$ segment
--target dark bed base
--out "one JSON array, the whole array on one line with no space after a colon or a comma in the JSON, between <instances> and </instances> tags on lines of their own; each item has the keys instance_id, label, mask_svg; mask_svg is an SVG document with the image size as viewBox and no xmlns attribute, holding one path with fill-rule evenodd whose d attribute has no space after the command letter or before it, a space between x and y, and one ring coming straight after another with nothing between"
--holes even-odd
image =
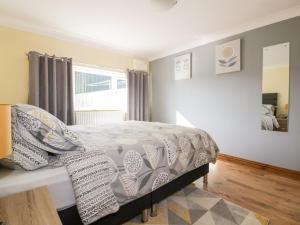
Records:
<instances>
[{"instance_id":1,"label":"dark bed base","mask_svg":"<svg viewBox=\"0 0 300 225\"><path fill-rule=\"evenodd\" d=\"M152 205L157 203L161 201L167 197L180 190L189 184L203 176L209 173L209 163L202 166L181 176L167 184L148 194L142 197L120 207L119 211L113 214L111 214L93 223L92 225L118 225L122 224L126 222L132 218L142 213L143 210L151 208ZM58 212L63 225L83 225L77 210L76 206L72 207Z\"/></svg>"}]
</instances>

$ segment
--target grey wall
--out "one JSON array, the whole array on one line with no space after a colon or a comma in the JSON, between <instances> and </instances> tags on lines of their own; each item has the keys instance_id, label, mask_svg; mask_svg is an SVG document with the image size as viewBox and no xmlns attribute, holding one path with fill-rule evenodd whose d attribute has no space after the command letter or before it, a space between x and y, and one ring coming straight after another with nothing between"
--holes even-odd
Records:
<instances>
[{"instance_id":1,"label":"grey wall","mask_svg":"<svg viewBox=\"0 0 300 225\"><path fill-rule=\"evenodd\" d=\"M176 123L176 112L180 113L193 125L210 133L219 146L222 153L300 171L300 17L295 18L250 31L216 42L185 51L192 52L192 80L174 81L174 55L150 62L150 67L153 78L152 83L152 120L170 123ZM290 110L289 133L261 131L261 122L261 112L262 64L262 47L276 44L290 41ZM215 45L237 38L242 38L242 71L228 74L215 75Z\"/></svg>"}]
</instances>

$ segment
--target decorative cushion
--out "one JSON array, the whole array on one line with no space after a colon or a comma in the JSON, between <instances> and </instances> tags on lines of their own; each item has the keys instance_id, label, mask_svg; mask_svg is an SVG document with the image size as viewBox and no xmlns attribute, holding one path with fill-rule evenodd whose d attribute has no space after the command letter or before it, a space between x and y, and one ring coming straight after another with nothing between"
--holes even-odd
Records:
<instances>
[{"instance_id":1,"label":"decorative cushion","mask_svg":"<svg viewBox=\"0 0 300 225\"><path fill-rule=\"evenodd\" d=\"M15 110L12 107L12 146L13 150L11 155L5 158L0 161L2 166L12 169L17 169L22 168L28 170L34 170L44 166L48 165L48 152L43 150L43 145L36 140L26 129L23 125L18 122Z\"/></svg>"},{"instance_id":2,"label":"decorative cushion","mask_svg":"<svg viewBox=\"0 0 300 225\"><path fill-rule=\"evenodd\" d=\"M16 116L17 123L20 124L23 129L21 129L21 134L24 138L26 140L31 143L34 142L34 145L38 145L44 150L52 153L61 154L65 151L69 151L84 150L84 147L77 134L67 128L65 124L54 116L47 112L37 107L29 105L17 104L19 105L13 105L12 108L13 116ZM30 132L31 136L27 134Z\"/></svg>"},{"instance_id":3,"label":"decorative cushion","mask_svg":"<svg viewBox=\"0 0 300 225\"><path fill-rule=\"evenodd\" d=\"M0 161L3 166L13 169L19 168L20 167L27 170L34 170L49 165L51 156L58 154L62 154L66 151L84 150L84 147L77 134L69 130L65 124L49 113L35 106L18 104L20 105L12 105L12 145L13 151L12 155Z\"/></svg>"}]
</instances>

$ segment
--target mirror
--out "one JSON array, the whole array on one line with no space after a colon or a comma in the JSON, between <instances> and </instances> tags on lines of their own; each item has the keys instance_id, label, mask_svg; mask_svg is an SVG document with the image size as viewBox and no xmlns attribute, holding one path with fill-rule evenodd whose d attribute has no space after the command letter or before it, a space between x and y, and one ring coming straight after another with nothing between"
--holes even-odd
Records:
<instances>
[{"instance_id":1,"label":"mirror","mask_svg":"<svg viewBox=\"0 0 300 225\"><path fill-rule=\"evenodd\" d=\"M275 131L287 132L288 130L289 97L289 43L284 43L280 44L266 47L263 48L263 70L262 72L263 76L262 89L261 128L262 130Z\"/></svg>"}]
</instances>

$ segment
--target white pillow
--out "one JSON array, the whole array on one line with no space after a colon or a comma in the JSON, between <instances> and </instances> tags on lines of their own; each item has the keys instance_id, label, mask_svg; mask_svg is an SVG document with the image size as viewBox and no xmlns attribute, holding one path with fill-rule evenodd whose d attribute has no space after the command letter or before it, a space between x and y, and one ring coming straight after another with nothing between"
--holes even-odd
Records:
<instances>
[{"instance_id":1,"label":"white pillow","mask_svg":"<svg viewBox=\"0 0 300 225\"><path fill-rule=\"evenodd\" d=\"M262 107L262 114L265 115L269 114L270 115L274 115L275 109L276 108L272 105L268 104L263 104Z\"/></svg>"}]
</instances>

